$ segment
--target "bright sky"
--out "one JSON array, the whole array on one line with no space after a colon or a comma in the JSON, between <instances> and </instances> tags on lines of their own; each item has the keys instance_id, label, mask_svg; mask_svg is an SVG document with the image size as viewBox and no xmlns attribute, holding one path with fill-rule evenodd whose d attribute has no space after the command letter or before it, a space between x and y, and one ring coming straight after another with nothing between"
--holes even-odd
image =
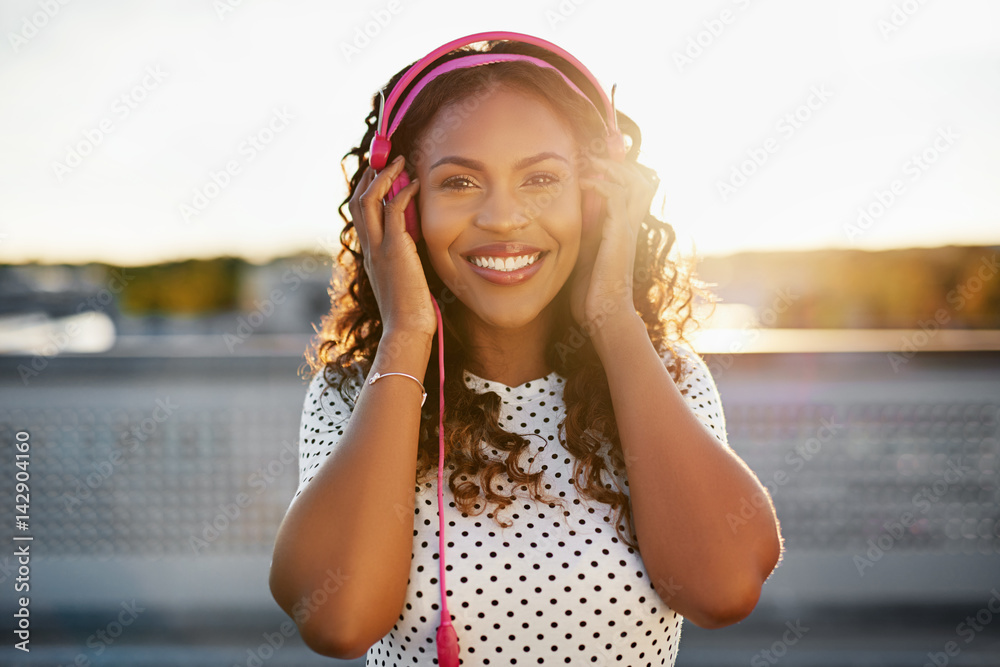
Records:
<instances>
[{"instance_id":1,"label":"bright sky","mask_svg":"<svg viewBox=\"0 0 1000 667\"><path fill-rule=\"evenodd\" d=\"M256 260L335 243L341 224L336 208L347 194L338 160L362 135L370 97L394 72L439 45L469 33L500 29L534 34L566 48L592 70L608 91L617 82L616 106L637 120L643 132L643 161L659 171L665 218L704 256L754 249L879 248L1000 242L1000 5L989 0L842 0L834 3L787 0L727 0L660 3L588 0L525 0L459 5L438 0L376 0L367 2L212 0L129 1L5 0L0 18L0 261L103 261L124 265L234 253Z\"/></svg>"}]
</instances>

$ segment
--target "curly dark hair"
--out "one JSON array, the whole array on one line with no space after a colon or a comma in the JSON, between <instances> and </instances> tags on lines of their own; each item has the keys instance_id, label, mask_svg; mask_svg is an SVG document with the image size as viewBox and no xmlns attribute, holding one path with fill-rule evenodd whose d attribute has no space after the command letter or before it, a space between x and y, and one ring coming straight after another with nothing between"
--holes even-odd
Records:
<instances>
[{"instance_id":1,"label":"curly dark hair","mask_svg":"<svg viewBox=\"0 0 1000 667\"><path fill-rule=\"evenodd\" d=\"M445 463L452 472L447 482L463 515L477 515L486 509L477 502L482 495L501 510L514 502L516 495L502 496L493 491L493 478L500 473L540 502L564 506L561 499L539 496L543 471L527 474L517 462L533 433L510 433L498 425L502 398L495 392L477 393L464 384L463 371L468 354L454 310L449 314L448 299L439 299L445 340ZM573 485L584 495L617 510L614 522L621 541L638 551L629 497L622 486L615 489L601 477L609 469L626 470L605 370L588 335L583 335L571 315L565 286L553 302L556 324L546 349L546 364L566 379L564 393L566 416L558 428L560 443L575 458ZM321 371L328 386L336 386L347 405L355 405L346 384L368 375L383 333L379 308L363 264L362 250L352 221L343 213L368 166L368 149L376 130L379 94L374 95L366 132L358 145L344 155L340 164L350 192L337 209L345 224L339 238L342 245L329 289L333 305L305 354L311 377ZM593 105L567 86L558 73L520 60L453 70L432 80L414 101L393 136L391 158L404 153L411 180L424 133L440 110L466 112L482 96L502 86L540 98L563 119L583 150L601 144L606 130ZM668 257L676 239L673 227L648 213L637 240L632 298L655 347L662 354L669 350L668 370L679 387L689 369L673 346L684 342L688 328L698 327L693 308L699 300L713 301L705 285L693 277L693 258L673 260ZM443 56L440 62L474 51L529 54L556 65L599 106L600 101L592 84L566 61L547 50L525 43L497 39L476 50L469 45ZM417 485L437 474L439 401L437 392L430 392L421 413L416 479ZM628 138L626 159L652 174L636 161L642 137L634 120L617 111L618 126ZM437 295L448 291L432 268L423 239L416 245L430 289ZM435 336L424 386L438 387L437 340ZM386 97L410 66L396 73L382 90ZM354 155L358 166L349 178L345 162ZM623 518L629 523L628 538L623 533ZM505 527L496 513L486 515Z\"/></svg>"}]
</instances>

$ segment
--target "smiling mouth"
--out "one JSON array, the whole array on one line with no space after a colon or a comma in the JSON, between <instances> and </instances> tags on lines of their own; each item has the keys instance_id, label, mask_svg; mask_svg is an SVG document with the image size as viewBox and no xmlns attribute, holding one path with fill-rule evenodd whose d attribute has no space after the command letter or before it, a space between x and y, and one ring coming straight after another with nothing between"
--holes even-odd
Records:
<instances>
[{"instance_id":1,"label":"smiling mouth","mask_svg":"<svg viewBox=\"0 0 1000 667\"><path fill-rule=\"evenodd\" d=\"M513 257L506 257L474 256L466 257L467 261L472 264L479 267L502 272L507 272L516 271L532 265L540 259L547 252L536 252L538 253L529 254Z\"/></svg>"}]
</instances>

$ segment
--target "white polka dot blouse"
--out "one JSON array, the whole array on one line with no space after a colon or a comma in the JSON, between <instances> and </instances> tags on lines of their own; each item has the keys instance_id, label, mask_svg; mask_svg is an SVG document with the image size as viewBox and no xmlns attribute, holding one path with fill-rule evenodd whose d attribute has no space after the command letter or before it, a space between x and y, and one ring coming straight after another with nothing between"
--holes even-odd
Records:
<instances>
[{"instance_id":1,"label":"white polka dot blouse","mask_svg":"<svg viewBox=\"0 0 1000 667\"><path fill-rule=\"evenodd\" d=\"M683 618L665 604L652 585L639 554L618 539L610 507L579 495L571 481L574 462L559 441L558 426L565 416L563 393L566 379L555 372L513 388L464 372L465 384L477 392L495 391L502 399L500 419L507 431L528 437L525 472L544 471L541 494L562 499L568 511L532 500L524 489L499 517L513 526L504 529L484 513L472 517L457 510L446 480L443 492L446 533L447 597L461 649L461 665L628 665L633 667L675 665ZM415 485L412 558L406 599L394 628L367 651L366 667L437 665L435 634L440 621L437 485L436 472L431 481ZM300 426L300 482L293 503L339 442L351 410L318 372L310 383ZM729 445L719 393L705 362L687 347L677 347L690 369L682 384L689 409L725 444ZM616 470L607 482L628 494L624 471ZM500 474L493 479L498 494L516 495Z\"/></svg>"}]
</instances>

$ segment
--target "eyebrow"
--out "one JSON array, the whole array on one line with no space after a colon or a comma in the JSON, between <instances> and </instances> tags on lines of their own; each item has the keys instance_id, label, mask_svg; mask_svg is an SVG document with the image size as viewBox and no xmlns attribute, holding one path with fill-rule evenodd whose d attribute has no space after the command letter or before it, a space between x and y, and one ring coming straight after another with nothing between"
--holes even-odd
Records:
<instances>
[{"instance_id":1,"label":"eyebrow","mask_svg":"<svg viewBox=\"0 0 1000 667\"><path fill-rule=\"evenodd\" d=\"M429 171L433 171L436 168L444 164L456 164L467 168L482 171L486 169L482 162L458 156L447 156L437 161L430 167ZM548 151L524 158L518 161L514 165L514 169L517 170L523 169L536 163L548 159L557 159L569 165L569 161L564 157L554 152Z\"/></svg>"}]
</instances>

